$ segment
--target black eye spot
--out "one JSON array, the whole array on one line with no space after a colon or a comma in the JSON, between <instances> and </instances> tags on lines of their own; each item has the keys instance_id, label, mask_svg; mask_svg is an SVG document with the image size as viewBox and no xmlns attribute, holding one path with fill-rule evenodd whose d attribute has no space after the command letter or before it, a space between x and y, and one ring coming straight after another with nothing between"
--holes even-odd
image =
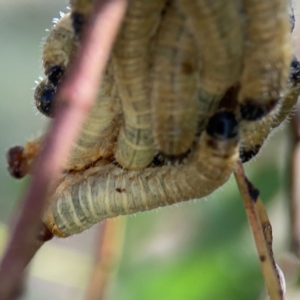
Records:
<instances>
[{"instance_id":1,"label":"black eye spot","mask_svg":"<svg viewBox=\"0 0 300 300\"><path fill-rule=\"evenodd\" d=\"M300 80L300 64L296 57L294 57L291 63L290 78L291 81L295 82L299 82Z\"/></svg>"},{"instance_id":2,"label":"black eye spot","mask_svg":"<svg viewBox=\"0 0 300 300\"><path fill-rule=\"evenodd\" d=\"M55 98L56 88L51 84L43 82L41 82L41 83L37 88L34 96L37 109L43 114L48 117L53 117L53 111L55 104Z\"/></svg>"},{"instance_id":3,"label":"black eye spot","mask_svg":"<svg viewBox=\"0 0 300 300\"><path fill-rule=\"evenodd\" d=\"M261 105L256 103L259 102L251 99L246 99L244 104L240 105L240 109L241 115L244 120L251 121L255 121L259 120L269 113L275 106L278 101L276 100L269 100L267 104Z\"/></svg>"},{"instance_id":4,"label":"black eye spot","mask_svg":"<svg viewBox=\"0 0 300 300\"><path fill-rule=\"evenodd\" d=\"M76 35L78 35L80 34L85 23L85 16L83 14L79 13L72 13L71 16L72 21L72 25Z\"/></svg>"},{"instance_id":5,"label":"black eye spot","mask_svg":"<svg viewBox=\"0 0 300 300\"><path fill-rule=\"evenodd\" d=\"M238 125L233 113L229 112L219 112L212 116L210 119L206 129L207 133L213 137L220 140L233 138L237 136L238 132Z\"/></svg>"},{"instance_id":6,"label":"black eye spot","mask_svg":"<svg viewBox=\"0 0 300 300\"><path fill-rule=\"evenodd\" d=\"M57 86L62 77L64 73L64 70L59 66L54 66L46 73L46 77L47 75L49 81L55 86Z\"/></svg>"}]
</instances>

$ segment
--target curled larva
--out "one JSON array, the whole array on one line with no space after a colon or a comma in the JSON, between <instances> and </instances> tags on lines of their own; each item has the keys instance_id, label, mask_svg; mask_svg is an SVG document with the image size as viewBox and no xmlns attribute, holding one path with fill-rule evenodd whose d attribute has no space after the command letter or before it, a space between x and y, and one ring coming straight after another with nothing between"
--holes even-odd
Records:
<instances>
[{"instance_id":1,"label":"curled larva","mask_svg":"<svg viewBox=\"0 0 300 300\"><path fill-rule=\"evenodd\" d=\"M79 137L74 146L69 160L65 168L67 170L81 169L86 167L93 163L101 157L107 158L113 154L113 146L116 141L118 132L121 122L121 109L116 86L114 81L111 63L109 62L100 87L98 96L94 106L83 125ZM50 32L49 37L46 41L43 56L44 66L50 66L50 70L67 68L72 58L65 58L72 55L72 51L64 52L68 49L74 49L77 44L70 20L70 14L67 14L59 21ZM55 95L57 87L49 77L54 75L51 73L48 77L40 82L35 91L35 101L38 109L46 115L51 116L51 109L55 100ZM33 159L33 153L32 149L36 149L35 155L37 155L43 139L39 138L26 144L22 152L22 163L20 160L19 165L26 166L26 170L30 170ZM68 38L68 48L65 47L66 38L60 39L63 34L60 34L61 29L64 32L69 31ZM55 52L52 51L54 46L48 45L49 43L55 46ZM60 26L62 22L65 26ZM26 159L27 155L30 158Z\"/></svg>"},{"instance_id":2,"label":"curled larva","mask_svg":"<svg viewBox=\"0 0 300 300\"><path fill-rule=\"evenodd\" d=\"M243 54L244 39L239 8L235 0L218 1L196 0L178 0L179 7L186 17L188 26L194 38L197 47L198 57L197 55L200 79L198 87L198 97L200 104L200 113L199 130L203 129L208 119L215 111L221 99L229 88L239 81L241 71Z\"/></svg>"},{"instance_id":3,"label":"curled larva","mask_svg":"<svg viewBox=\"0 0 300 300\"><path fill-rule=\"evenodd\" d=\"M225 183L229 178L234 169L239 156L238 147L237 123L232 112L221 112L215 114L210 120L206 132L202 133L197 147L188 159L187 163L176 166L164 166L153 168L147 168L141 171L133 171L125 170L105 160L100 160L96 166L81 173L77 172L68 174L50 200L43 219L46 226L55 234L63 237L78 233L107 218L153 209L157 207L169 205L179 202L206 196Z\"/></svg>"},{"instance_id":4,"label":"curled larva","mask_svg":"<svg viewBox=\"0 0 300 300\"><path fill-rule=\"evenodd\" d=\"M135 170L143 169L152 161L154 154L153 140L151 132L151 120L149 95L151 86L149 73L151 38L155 31L159 23L164 0L130 0L127 13L120 30L113 52L112 57L114 68L114 73L122 106L124 121L124 125L121 127L118 138L118 142L115 156L119 164L128 169Z\"/></svg>"},{"instance_id":5,"label":"curled larva","mask_svg":"<svg viewBox=\"0 0 300 300\"><path fill-rule=\"evenodd\" d=\"M300 92L300 64L295 57L291 65L289 82L285 94L281 100L273 110L266 116L260 120L256 121L256 122L244 120L240 122L239 127L241 139L240 144L240 155L243 162L248 161L258 153L264 142L272 130L280 125L286 118L290 114L293 107L297 102Z\"/></svg>"},{"instance_id":6,"label":"curled larva","mask_svg":"<svg viewBox=\"0 0 300 300\"><path fill-rule=\"evenodd\" d=\"M165 8L160 28L155 39L152 61L152 75L151 106L153 133L155 144L158 149L164 156L171 157L177 157L187 152L190 148L195 138L197 130L199 111L199 102L197 96L197 53L195 45L191 35L187 28L185 20L173 2Z\"/></svg>"},{"instance_id":7,"label":"curled larva","mask_svg":"<svg viewBox=\"0 0 300 300\"><path fill-rule=\"evenodd\" d=\"M263 1L257 0L243 0L242 2L245 15L245 24L246 36L244 64L241 79L241 87L238 99L241 106L241 114L242 118L251 121L259 119L270 111L276 104L282 96L288 80L289 68L292 59L290 35L290 20L288 8L289 4L287 0L267 0Z\"/></svg>"}]
</instances>

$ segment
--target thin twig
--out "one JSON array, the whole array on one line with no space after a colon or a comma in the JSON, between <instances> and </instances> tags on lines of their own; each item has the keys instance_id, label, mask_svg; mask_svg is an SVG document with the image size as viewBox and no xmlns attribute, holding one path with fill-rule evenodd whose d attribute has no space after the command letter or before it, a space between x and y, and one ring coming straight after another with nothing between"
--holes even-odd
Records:
<instances>
[{"instance_id":1,"label":"thin twig","mask_svg":"<svg viewBox=\"0 0 300 300\"><path fill-rule=\"evenodd\" d=\"M125 233L126 223L126 217L118 217L118 218L106 220L101 229L102 229L100 235L99 242L97 246L97 251L95 256L95 260L85 299L88 300L101 300L105 299L110 285L113 281L115 275L116 275L119 264L122 256Z\"/></svg>"},{"instance_id":2,"label":"thin twig","mask_svg":"<svg viewBox=\"0 0 300 300\"><path fill-rule=\"evenodd\" d=\"M272 247L272 228L262 202L259 197L259 193L248 180L245 174L242 163L239 161L235 172L235 176L241 195L243 199L247 216L255 242L261 266L262 272L264 277L270 300L284 300L284 292L283 283L281 283L282 278L280 276L274 259Z\"/></svg>"},{"instance_id":3,"label":"thin twig","mask_svg":"<svg viewBox=\"0 0 300 300\"><path fill-rule=\"evenodd\" d=\"M85 118L92 106L97 93L99 84L115 38L126 9L127 0L98 0L90 23L86 29L82 46L77 59L59 90L57 96L60 104L54 121L51 125L40 157L35 165L33 172L34 175L28 190L22 202L11 230L11 234L0 268L0 294L2 300L14 299L16 290L20 284L23 271L39 247L36 238L41 227L40 218L48 195L53 189L55 180L61 172L64 164L68 157L73 143L77 136Z\"/></svg>"},{"instance_id":4,"label":"thin twig","mask_svg":"<svg viewBox=\"0 0 300 300\"><path fill-rule=\"evenodd\" d=\"M292 127L293 139L291 147L290 162L290 167L291 177L289 186L290 196L290 217L292 237L291 238L291 250L300 258L300 187L299 183L300 173L300 124L299 120L300 116L299 109L296 113L292 118L291 127Z\"/></svg>"}]
</instances>

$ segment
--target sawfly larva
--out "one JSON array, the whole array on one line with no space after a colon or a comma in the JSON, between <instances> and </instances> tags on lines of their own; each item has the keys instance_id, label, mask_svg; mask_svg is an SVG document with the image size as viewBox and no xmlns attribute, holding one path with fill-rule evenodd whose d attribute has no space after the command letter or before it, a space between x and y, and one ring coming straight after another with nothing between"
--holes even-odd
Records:
<instances>
[{"instance_id":1,"label":"sawfly larva","mask_svg":"<svg viewBox=\"0 0 300 300\"><path fill-rule=\"evenodd\" d=\"M299 92L299 62L293 60L289 85L280 85L280 93L285 95L272 113L258 121L240 119L240 97L243 86L241 71L243 58L246 62L248 56L242 55L250 40L241 23L247 12L242 13L236 1L194 1L149 1L131 0L128 11L109 60L96 104L83 126L79 140L75 143L73 152L62 176L60 185L49 201L44 217L46 224L59 235L64 236L79 232L108 217L136 212L208 195L223 184L233 171L239 154L244 161L251 159L258 151L271 130L280 124L291 111ZM46 77L36 89L35 97L40 109L51 115L51 102L69 64L76 56L74 51L80 46L80 33L91 12L93 1L71 1L71 14L67 14L52 29L44 47L43 61ZM30 169L35 157L39 152L43 138L41 137L21 147L12 148L8 154L10 172L17 177L23 177ZM185 159L172 164L161 155L175 156L182 153L186 154ZM283 49L290 49L289 28L282 27L287 37ZM288 14L276 11L280 6L275 5L273 10L288 19ZM282 65L282 74L288 73L288 66ZM279 52L279 59L286 60L285 53ZM123 154L129 159L122 164ZM198 13L202 16L201 21L196 18ZM151 11L151 18L146 17Z\"/></svg>"},{"instance_id":2,"label":"sawfly larva","mask_svg":"<svg viewBox=\"0 0 300 300\"><path fill-rule=\"evenodd\" d=\"M151 103L153 134L156 146L162 154L168 157L177 157L187 152L190 148L196 136L199 116L199 102L197 98L197 54L195 45L191 35L187 28L185 20L173 3L166 7L162 20L162 23L158 31L154 47L152 74Z\"/></svg>"},{"instance_id":3,"label":"sawfly larva","mask_svg":"<svg viewBox=\"0 0 300 300\"><path fill-rule=\"evenodd\" d=\"M220 1L192 0L178 0L179 6L186 17L188 26L194 39L197 49L198 71L200 78L198 82L198 97L200 106L199 109L199 122L200 130L204 129L207 121L217 108L221 99L229 88L238 83L241 71L244 45L244 39L241 16L239 13L239 8L235 0Z\"/></svg>"},{"instance_id":4,"label":"sawfly larva","mask_svg":"<svg viewBox=\"0 0 300 300\"><path fill-rule=\"evenodd\" d=\"M100 160L96 166L81 173L67 174L50 201L43 220L50 231L59 236L67 236L78 233L107 218L138 212L206 196L222 185L228 180L234 169L239 156L238 149L238 126L233 114L229 112L220 112L213 116L207 126L207 132L203 132L195 151L186 164L178 166L166 166L147 168L142 171L128 171L118 167L105 160Z\"/></svg>"},{"instance_id":5,"label":"sawfly larva","mask_svg":"<svg viewBox=\"0 0 300 300\"><path fill-rule=\"evenodd\" d=\"M129 2L128 11L122 25L113 51L112 58L114 65L114 70L115 78L119 94L121 100L124 123L120 130L118 138L118 142L115 156L119 164L128 169L134 170L139 170L145 168L152 161L154 154L153 138L151 132L151 120L149 96L151 87L149 72L151 53L151 40L160 21L164 0L133 0Z\"/></svg>"},{"instance_id":6,"label":"sawfly larva","mask_svg":"<svg viewBox=\"0 0 300 300\"><path fill-rule=\"evenodd\" d=\"M251 121L259 119L273 109L281 97L286 85L288 78L288 68L290 64L292 55L291 36L287 33L290 29L289 2L281 0L267 0L263 1L255 0L242 0L245 17L246 37L244 63L243 70L240 83L241 87L238 99L239 99L241 115L243 119Z\"/></svg>"}]
</instances>

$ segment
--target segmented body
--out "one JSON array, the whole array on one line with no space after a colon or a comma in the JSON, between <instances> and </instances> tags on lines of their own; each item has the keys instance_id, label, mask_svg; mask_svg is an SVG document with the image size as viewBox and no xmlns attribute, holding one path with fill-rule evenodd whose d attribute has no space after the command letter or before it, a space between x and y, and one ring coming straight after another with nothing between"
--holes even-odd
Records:
<instances>
[{"instance_id":1,"label":"segmented body","mask_svg":"<svg viewBox=\"0 0 300 300\"><path fill-rule=\"evenodd\" d=\"M128 12L125 18L113 51L114 72L122 105L124 124L120 130L118 138L118 143L116 153L116 158L119 163L126 168L139 170L145 168L152 160L154 156L154 151L153 140L151 130L151 120L149 96L151 87L149 70L151 58L151 40L160 21L161 12L164 4L164 0L134 0L129 2Z\"/></svg>"},{"instance_id":2,"label":"segmented body","mask_svg":"<svg viewBox=\"0 0 300 300\"><path fill-rule=\"evenodd\" d=\"M277 0L270 1L248 0L244 0L242 5L247 16L246 21L246 31L247 41L245 51L245 57L247 57L244 63L243 72L241 78L241 87L239 95L239 101L242 105L241 111L243 115L247 114L247 106L254 104L258 106L257 110L261 110L263 115L272 109L278 101L286 84L288 76L288 69L285 67L290 64L291 58L291 49L290 36L286 34L290 27L290 25L286 18L288 12L289 6L287 1Z\"/></svg>"},{"instance_id":3,"label":"segmented body","mask_svg":"<svg viewBox=\"0 0 300 300\"><path fill-rule=\"evenodd\" d=\"M217 108L221 99L229 88L238 83L242 66L245 38L242 27L242 20L237 1L233 0L226 1L188 0L178 0L179 6L187 21L188 27L194 38L196 44L198 55L198 71L200 76L198 92L198 97L200 104L200 124L201 129L205 128L208 117L212 115Z\"/></svg>"},{"instance_id":4,"label":"segmented body","mask_svg":"<svg viewBox=\"0 0 300 300\"><path fill-rule=\"evenodd\" d=\"M95 106L85 123L66 168L67 173L63 178L54 195L50 197L43 220L50 230L60 236L67 236L81 231L106 218L132 213L208 195L227 181L241 153L241 158L246 161L256 154L271 130L283 121L296 101L299 91L299 76L291 76L290 85L286 86L291 60L291 48L289 38L289 19L286 0L269 0L259 3L255 0L232 1L146 0L130 0L127 14L111 55ZM45 44L43 59L46 78L37 88L35 101L39 104L52 99L69 63L74 57L75 51L79 44L83 26L92 10L94 1L72 0L71 5L71 14L66 16L55 26ZM40 148L42 138L10 152L10 162L25 174ZM274 38L274 23L268 9L272 9L280 28L278 37ZM254 64L257 58L262 59L264 50L271 53L264 66ZM261 26L263 32L255 39L255 30ZM276 109L266 116L271 102ZM179 161L175 165L167 161L170 157ZM183 161L179 160L180 153L187 155ZM300 70L297 61L292 70ZM251 48L252 41L259 49ZM264 97L257 96L263 89ZM246 17L246 30L242 23ZM273 104L275 90L277 99ZM248 90L253 93L245 96ZM260 14L253 16L255 10ZM242 6L247 8L243 13Z\"/></svg>"},{"instance_id":5,"label":"segmented body","mask_svg":"<svg viewBox=\"0 0 300 300\"><path fill-rule=\"evenodd\" d=\"M153 54L152 83L150 103L151 103L153 134L156 146L164 155L173 156L177 156L186 153L190 148L195 138L198 127L199 107L199 102L197 92L198 73L197 60L197 53L194 41L187 27L185 19L180 13L174 3L165 8L165 13L162 18L162 23L158 31L155 41Z\"/></svg>"},{"instance_id":6,"label":"segmented body","mask_svg":"<svg viewBox=\"0 0 300 300\"><path fill-rule=\"evenodd\" d=\"M194 154L186 164L178 166L165 166L153 168L147 168L142 171L126 171L105 160L99 161L98 165L80 174L71 174L66 176L63 183L57 190L45 215L45 221L56 235L61 236L72 235L90 227L96 223L107 218L138 212L206 196L225 183L229 178L234 168L239 155L237 146L238 142L237 135L227 140L216 140L208 134L204 134L199 142L199 146Z\"/></svg>"}]
</instances>

